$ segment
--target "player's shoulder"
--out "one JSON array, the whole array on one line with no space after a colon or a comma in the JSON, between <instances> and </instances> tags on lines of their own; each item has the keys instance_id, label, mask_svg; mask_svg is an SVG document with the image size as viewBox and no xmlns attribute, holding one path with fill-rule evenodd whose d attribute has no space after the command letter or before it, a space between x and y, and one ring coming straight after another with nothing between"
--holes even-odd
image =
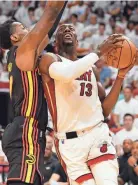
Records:
<instances>
[{"instance_id":1,"label":"player's shoulder","mask_svg":"<svg viewBox=\"0 0 138 185\"><path fill-rule=\"evenodd\" d=\"M57 58L56 54L50 52L48 52L44 54L46 55L44 56L50 56L54 58L54 59L58 59Z\"/></svg>"}]
</instances>

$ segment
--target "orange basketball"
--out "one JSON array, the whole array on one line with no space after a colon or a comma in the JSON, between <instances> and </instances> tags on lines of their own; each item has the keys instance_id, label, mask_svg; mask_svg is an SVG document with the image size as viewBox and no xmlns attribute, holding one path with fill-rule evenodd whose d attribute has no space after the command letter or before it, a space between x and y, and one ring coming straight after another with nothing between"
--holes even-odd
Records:
<instances>
[{"instance_id":1,"label":"orange basketball","mask_svg":"<svg viewBox=\"0 0 138 185\"><path fill-rule=\"evenodd\" d=\"M136 46L132 43L133 42L128 39L130 38L124 37L125 39L126 40L119 42L122 43L123 47L122 48L112 49L105 57L104 55L104 59L108 66L111 66L115 68L122 69L128 67L130 65L135 63L135 60L134 59L136 55Z\"/></svg>"}]
</instances>

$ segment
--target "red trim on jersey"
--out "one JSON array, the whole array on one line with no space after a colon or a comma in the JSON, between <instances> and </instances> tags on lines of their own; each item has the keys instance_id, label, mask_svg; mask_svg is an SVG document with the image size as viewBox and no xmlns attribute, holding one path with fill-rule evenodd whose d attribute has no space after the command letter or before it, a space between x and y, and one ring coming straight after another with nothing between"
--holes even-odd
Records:
<instances>
[{"instance_id":1,"label":"red trim on jersey","mask_svg":"<svg viewBox=\"0 0 138 185\"><path fill-rule=\"evenodd\" d=\"M53 123L54 131L57 132L57 110L56 101L55 88L55 84L53 79L52 79L47 83L45 83L45 80L43 76L42 78L43 82L43 86L46 99L48 104L49 110L50 111ZM60 156L59 145L59 141L56 137L54 140L56 152L61 164L63 168L67 175L66 166L65 162L62 159L61 154Z\"/></svg>"},{"instance_id":2,"label":"red trim on jersey","mask_svg":"<svg viewBox=\"0 0 138 185\"><path fill-rule=\"evenodd\" d=\"M80 184L81 183L90 179L93 179L93 175L90 173L91 174L86 174L79 177L75 180L76 182Z\"/></svg>"},{"instance_id":3,"label":"red trim on jersey","mask_svg":"<svg viewBox=\"0 0 138 185\"><path fill-rule=\"evenodd\" d=\"M55 84L53 79L52 79L47 83L45 83L43 78L42 77L43 81L43 84L44 92L46 99L46 100L48 104L49 110L52 118L54 130L56 133L57 129L57 108L56 103L55 88Z\"/></svg>"},{"instance_id":4,"label":"red trim on jersey","mask_svg":"<svg viewBox=\"0 0 138 185\"><path fill-rule=\"evenodd\" d=\"M114 154L107 154L100 156L96 158L88 160L87 162L88 166L91 166L104 161L111 160L115 159L116 158Z\"/></svg>"}]
</instances>

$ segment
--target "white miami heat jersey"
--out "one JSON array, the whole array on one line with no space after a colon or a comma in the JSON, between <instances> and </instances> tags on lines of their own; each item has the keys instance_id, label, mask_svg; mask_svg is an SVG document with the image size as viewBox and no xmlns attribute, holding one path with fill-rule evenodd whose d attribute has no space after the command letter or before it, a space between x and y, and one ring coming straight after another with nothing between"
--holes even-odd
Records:
<instances>
[{"instance_id":1,"label":"white miami heat jersey","mask_svg":"<svg viewBox=\"0 0 138 185\"><path fill-rule=\"evenodd\" d=\"M96 79L92 69L91 67L87 72L82 75L75 80L74 80L69 83L65 83L62 81L54 81L55 87L56 111L57 109L57 132L67 132L74 131L88 127L93 126L104 120L101 104L98 94L98 89ZM60 56L62 62L73 62L69 60Z\"/></svg>"}]
</instances>

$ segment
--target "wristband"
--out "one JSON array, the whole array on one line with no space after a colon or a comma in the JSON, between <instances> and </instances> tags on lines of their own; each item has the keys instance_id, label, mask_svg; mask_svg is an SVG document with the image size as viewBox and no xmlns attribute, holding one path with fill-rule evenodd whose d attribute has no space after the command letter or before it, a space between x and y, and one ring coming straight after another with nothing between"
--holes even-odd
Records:
<instances>
[{"instance_id":1,"label":"wristband","mask_svg":"<svg viewBox=\"0 0 138 185\"><path fill-rule=\"evenodd\" d=\"M125 77L118 75L116 76L122 79L126 78Z\"/></svg>"}]
</instances>

